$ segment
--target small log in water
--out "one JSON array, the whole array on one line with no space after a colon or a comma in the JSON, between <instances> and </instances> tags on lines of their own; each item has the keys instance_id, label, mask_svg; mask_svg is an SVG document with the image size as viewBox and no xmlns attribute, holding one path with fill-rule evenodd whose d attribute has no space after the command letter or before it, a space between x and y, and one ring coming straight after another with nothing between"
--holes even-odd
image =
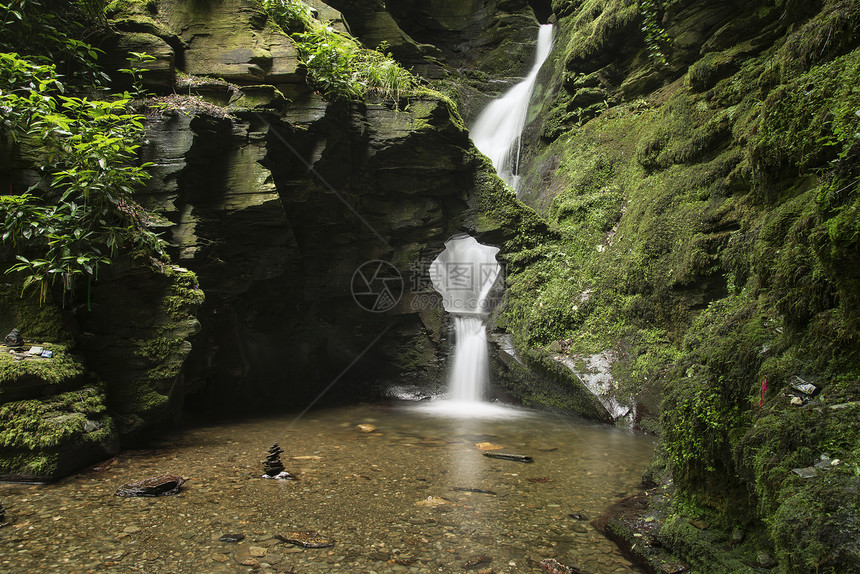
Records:
<instances>
[{"instance_id":1,"label":"small log in water","mask_svg":"<svg viewBox=\"0 0 860 574\"><path fill-rule=\"evenodd\" d=\"M487 457L508 460L516 461L520 462L529 463L533 462L533 458L531 456L527 455L510 454L489 452L484 452L483 455Z\"/></svg>"}]
</instances>

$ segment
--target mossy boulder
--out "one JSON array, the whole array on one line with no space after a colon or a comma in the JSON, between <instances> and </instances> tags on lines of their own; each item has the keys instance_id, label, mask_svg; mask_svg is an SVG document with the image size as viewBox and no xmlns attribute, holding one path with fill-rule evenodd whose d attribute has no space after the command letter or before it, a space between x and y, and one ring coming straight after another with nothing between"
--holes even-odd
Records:
<instances>
[{"instance_id":1,"label":"mossy boulder","mask_svg":"<svg viewBox=\"0 0 860 574\"><path fill-rule=\"evenodd\" d=\"M167 2L160 3L156 19L179 37L183 43L182 71L192 75L214 77L241 84L289 84L303 81L304 75L298 70L298 52L291 39L269 20L261 5L251 0L227 0L223 2L201 4L197 3Z\"/></svg>"},{"instance_id":2,"label":"mossy boulder","mask_svg":"<svg viewBox=\"0 0 860 574\"><path fill-rule=\"evenodd\" d=\"M75 347L75 323L69 312L54 304L49 292L48 300L40 302L38 293L32 290L22 290L20 285L10 283L0 286L0 317L20 328L26 344L19 349L10 349L0 345L0 480L50 481L60 478L114 454L118 448L118 434L107 408L104 390L87 368L84 357ZM28 351L37 346L47 353L32 354Z\"/></svg>"},{"instance_id":3,"label":"mossy boulder","mask_svg":"<svg viewBox=\"0 0 860 574\"><path fill-rule=\"evenodd\" d=\"M98 385L85 385L75 390L44 398L6 402L0 405L0 445L2 449L0 456L0 478L7 480L49 481L65 476L86 466L115 454L119 445L118 434L111 418L107 413L104 392Z\"/></svg>"}]
</instances>

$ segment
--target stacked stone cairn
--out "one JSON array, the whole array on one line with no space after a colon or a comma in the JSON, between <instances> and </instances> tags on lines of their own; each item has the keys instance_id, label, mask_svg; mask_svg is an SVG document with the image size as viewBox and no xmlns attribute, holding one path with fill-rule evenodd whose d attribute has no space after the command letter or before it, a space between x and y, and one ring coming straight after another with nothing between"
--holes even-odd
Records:
<instances>
[{"instance_id":1,"label":"stacked stone cairn","mask_svg":"<svg viewBox=\"0 0 860 574\"><path fill-rule=\"evenodd\" d=\"M294 477L285 471L285 467L280 459L280 455L285 451L279 447L278 443L274 443L268 450L268 454L265 461L262 461L264 469L264 473L261 478L293 479Z\"/></svg>"}]
</instances>

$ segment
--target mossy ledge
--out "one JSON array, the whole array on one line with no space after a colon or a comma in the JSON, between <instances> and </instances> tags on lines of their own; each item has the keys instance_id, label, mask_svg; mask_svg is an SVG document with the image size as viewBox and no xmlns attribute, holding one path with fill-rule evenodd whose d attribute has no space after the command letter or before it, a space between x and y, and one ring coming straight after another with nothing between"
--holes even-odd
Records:
<instances>
[{"instance_id":1,"label":"mossy ledge","mask_svg":"<svg viewBox=\"0 0 860 574\"><path fill-rule=\"evenodd\" d=\"M49 301L39 305L38 296L12 283L2 286L0 304L2 315L20 328L26 340L23 352L35 345L52 352L51 358L15 353L0 345L0 479L44 482L58 479L118 452L121 437L128 439L142 430L169 420L180 410L182 393L175 390L182 383L181 368L191 348L188 340L200 329L194 314L205 298L194 273L177 266L150 266L142 262L119 261L92 286L90 309L83 305L65 310ZM158 301L154 314L150 301Z\"/></svg>"}]
</instances>

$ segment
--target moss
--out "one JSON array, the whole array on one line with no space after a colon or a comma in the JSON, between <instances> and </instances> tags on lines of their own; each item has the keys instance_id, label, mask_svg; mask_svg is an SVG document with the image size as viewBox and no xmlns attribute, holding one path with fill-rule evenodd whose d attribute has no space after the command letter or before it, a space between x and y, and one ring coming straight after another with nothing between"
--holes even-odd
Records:
<instances>
[{"instance_id":1,"label":"moss","mask_svg":"<svg viewBox=\"0 0 860 574\"><path fill-rule=\"evenodd\" d=\"M667 469L684 499L725 528L740 523L770 539L785 572L841 571L857 560L853 544L840 533L856 538L857 508L846 502L856 486L857 415L828 405L856 403L860 397L860 189L860 110L856 25L860 10L855 4L833 0L774 11L762 36L705 56L689 70L688 82L677 81L651 94L649 102L614 103L589 121L580 122L571 112L578 89L613 83L609 69L594 71L589 54L612 48L606 16L622 14L628 3L555 3L561 16L559 46L568 69L553 71L559 96L544 105L546 142L532 152L531 169L523 178L526 199L558 234L515 254L506 303L507 327L526 350L562 340L571 354L615 348L620 358L612 374L626 392L664 389L658 426ZM717 540L688 541L698 535L681 523L667 531L667 542L701 563ZM805 482L790 470L811 465L824 452L851 462ZM789 405L789 383L798 376L815 383L822 391L804 408ZM650 66L633 56L615 64L630 78L651 74ZM767 376L768 389L759 408L760 383Z\"/></svg>"},{"instance_id":2,"label":"moss","mask_svg":"<svg viewBox=\"0 0 860 574\"><path fill-rule=\"evenodd\" d=\"M757 135L751 150L753 168L763 181L754 188L762 198L773 201L781 188L776 184L785 175L781 172L790 166L795 176L846 154L856 142L855 134L860 130L860 117L855 113L860 107L860 49L849 54L816 67L771 91L762 106Z\"/></svg>"},{"instance_id":3,"label":"moss","mask_svg":"<svg viewBox=\"0 0 860 574\"><path fill-rule=\"evenodd\" d=\"M722 52L711 52L706 54L698 61L689 67L687 77L691 86L695 91L700 92L712 88L720 80L736 72L739 66L736 60L736 49Z\"/></svg>"},{"instance_id":4,"label":"moss","mask_svg":"<svg viewBox=\"0 0 860 574\"><path fill-rule=\"evenodd\" d=\"M804 485L794 485L773 515L771 533L779 549L777 556L784 570L833 573L849 571L860 563L860 509L857 502L860 495L856 477L849 473L831 470L822 476L806 480Z\"/></svg>"},{"instance_id":5,"label":"moss","mask_svg":"<svg viewBox=\"0 0 860 574\"><path fill-rule=\"evenodd\" d=\"M755 573L756 569L747 565L755 562L755 555L750 551L751 556L740 556L737 549L733 550L727 549L728 543L728 532L712 528L701 530L692 525L687 517L679 514L675 514L667 518L660 531L660 538L667 546L672 548L681 555L687 557L693 563L694 569L698 568L709 573L716 574Z\"/></svg>"},{"instance_id":6,"label":"moss","mask_svg":"<svg viewBox=\"0 0 860 574\"><path fill-rule=\"evenodd\" d=\"M0 475L16 477L49 477L56 474L58 467L59 455L55 452L45 453L21 452L13 453L7 452L0 456Z\"/></svg>"},{"instance_id":7,"label":"moss","mask_svg":"<svg viewBox=\"0 0 860 574\"><path fill-rule=\"evenodd\" d=\"M168 294L162 301L162 305L167 311L171 318L175 320L182 320L194 313L205 300L205 293L200 289L198 279L195 273L184 268L176 266L166 267L166 275L171 281Z\"/></svg>"},{"instance_id":8,"label":"moss","mask_svg":"<svg viewBox=\"0 0 860 574\"><path fill-rule=\"evenodd\" d=\"M567 44L562 49L565 56L566 65L570 70L576 67L576 62L585 60L592 56L604 46L611 37L619 31L629 27L639 18L639 9L636 0L613 0L609 1L587 0L577 7L577 11L573 19L562 20L562 26L567 29L562 32Z\"/></svg>"},{"instance_id":9,"label":"moss","mask_svg":"<svg viewBox=\"0 0 860 574\"><path fill-rule=\"evenodd\" d=\"M72 337L65 325L61 310L49 302L40 305L38 294L32 290L23 291L20 285L5 283L0 283L0 315L4 316L3 325L10 323L12 327L18 328L27 340L59 342L69 342Z\"/></svg>"},{"instance_id":10,"label":"moss","mask_svg":"<svg viewBox=\"0 0 860 574\"><path fill-rule=\"evenodd\" d=\"M157 0L113 0L105 6L105 12L110 18L120 14L127 15L154 15L157 11Z\"/></svg>"},{"instance_id":11,"label":"moss","mask_svg":"<svg viewBox=\"0 0 860 574\"><path fill-rule=\"evenodd\" d=\"M149 337L137 341L135 355L142 360L144 375L136 380L113 385L110 390L110 406L123 415L125 422L122 431L127 433L137 429L148 420L157 420L170 409L170 393L177 381L186 358L191 350L191 344L187 339L199 331L200 326L195 317L196 311L205 300L205 294L199 287L196 274L180 266L169 266L164 269L164 275L168 280L164 295L160 301L159 312L160 319Z\"/></svg>"},{"instance_id":12,"label":"moss","mask_svg":"<svg viewBox=\"0 0 860 574\"><path fill-rule=\"evenodd\" d=\"M37 399L4 403L0 408L0 443L4 448L36 450L59 446L80 440L86 434L88 440L97 440L112 432L110 419L104 416L106 411L104 393L99 387L84 387L80 389L60 394L48 399ZM87 420L99 421L100 429L87 434L84 427Z\"/></svg>"},{"instance_id":13,"label":"moss","mask_svg":"<svg viewBox=\"0 0 860 574\"><path fill-rule=\"evenodd\" d=\"M55 344L47 344L42 347L53 352L53 357L49 359L33 358L18 359L13 355L6 353L0 354L0 395L5 382L15 382L25 378L34 378L51 385L60 385L75 381L83 375L85 370L79 359L73 355L65 345Z\"/></svg>"}]
</instances>

